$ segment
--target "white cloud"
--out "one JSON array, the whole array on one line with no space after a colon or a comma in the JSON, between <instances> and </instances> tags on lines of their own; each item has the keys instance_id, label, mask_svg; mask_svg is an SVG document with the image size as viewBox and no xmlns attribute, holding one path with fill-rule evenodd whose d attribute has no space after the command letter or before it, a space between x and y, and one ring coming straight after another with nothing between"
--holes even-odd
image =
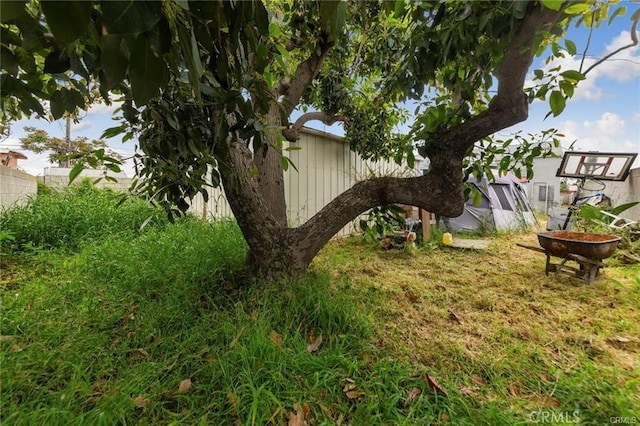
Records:
<instances>
[{"instance_id":1,"label":"white cloud","mask_svg":"<svg viewBox=\"0 0 640 426\"><path fill-rule=\"evenodd\" d=\"M625 121L617 114L609 112L605 112L600 119L594 122L585 121L584 124L585 129L589 130L591 134L594 134L601 138L610 138L616 136L623 135L625 132Z\"/></svg>"},{"instance_id":2,"label":"white cloud","mask_svg":"<svg viewBox=\"0 0 640 426\"><path fill-rule=\"evenodd\" d=\"M566 149L573 144L572 150L579 151L622 152L636 153L640 152L640 144L636 136L631 132L627 132L624 119L618 115L610 112L605 112L596 121L584 121L580 123L570 120L559 123L558 129L565 135L561 140L562 146ZM636 159L636 167L639 165L640 161Z\"/></svg>"},{"instance_id":3,"label":"white cloud","mask_svg":"<svg viewBox=\"0 0 640 426\"><path fill-rule=\"evenodd\" d=\"M109 105L107 105L103 102L91 105L91 106L87 112L87 116L102 114L112 115L118 108L122 106L123 102L114 101Z\"/></svg>"},{"instance_id":4,"label":"white cloud","mask_svg":"<svg viewBox=\"0 0 640 426\"><path fill-rule=\"evenodd\" d=\"M83 119L77 123L72 122L71 127L71 129L72 133L77 131L90 129L93 127L93 123L91 120Z\"/></svg>"}]
</instances>

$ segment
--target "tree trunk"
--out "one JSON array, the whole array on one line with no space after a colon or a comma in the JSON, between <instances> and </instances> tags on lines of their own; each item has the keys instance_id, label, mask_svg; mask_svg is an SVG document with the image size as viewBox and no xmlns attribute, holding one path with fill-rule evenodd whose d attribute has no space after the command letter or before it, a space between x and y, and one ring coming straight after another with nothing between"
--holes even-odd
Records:
<instances>
[{"instance_id":1,"label":"tree trunk","mask_svg":"<svg viewBox=\"0 0 640 426\"><path fill-rule=\"evenodd\" d=\"M280 162L282 155L282 149L278 140L282 123L280 116L280 112L277 103L271 107L267 117L267 123L270 128L265 133L264 148L254 153L254 162L258 171L258 183L262 194L267 204L270 211L281 226L287 226L287 218L283 170Z\"/></svg>"},{"instance_id":2,"label":"tree trunk","mask_svg":"<svg viewBox=\"0 0 640 426\"><path fill-rule=\"evenodd\" d=\"M249 246L247 261L248 270L253 277L269 280L303 276L313 259L327 242L342 228L368 209L381 205L399 203L414 205L429 211L455 216L462 212L464 201L462 197L462 152L451 150L434 153L430 172L425 175L413 178L382 177L359 182L336 198L299 228L289 228L276 219L269 209L257 177L250 174L251 153L241 141L234 140L229 143L225 162L229 167L221 170L222 180L229 203Z\"/></svg>"}]
</instances>

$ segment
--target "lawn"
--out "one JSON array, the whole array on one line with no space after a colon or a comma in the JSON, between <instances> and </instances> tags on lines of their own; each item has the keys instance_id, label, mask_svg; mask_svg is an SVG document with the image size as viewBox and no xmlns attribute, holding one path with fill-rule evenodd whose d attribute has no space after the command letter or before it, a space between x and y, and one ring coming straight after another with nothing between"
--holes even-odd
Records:
<instances>
[{"instance_id":1,"label":"lawn","mask_svg":"<svg viewBox=\"0 0 640 426\"><path fill-rule=\"evenodd\" d=\"M241 275L245 247L236 224L228 221L209 223L189 218L170 224L135 202L104 214L111 207L104 193L85 189L85 193L43 198L47 213L30 222L25 212L2 216L4 239L1 276L2 316L0 345L2 424L72 424L354 424L499 424L558 423L607 424L618 419L640 421L640 265L625 265L614 257L592 286L567 276L544 276L544 255L515 246L518 242L536 245L534 232L495 236L486 251L460 250L432 243L420 248L387 252L356 237L332 242L313 263L309 276L301 282L249 283ZM75 220L61 219L74 214L75 196L101 205ZM36 234L26 230L41 226Z\"/></svg>"}]
</instances>

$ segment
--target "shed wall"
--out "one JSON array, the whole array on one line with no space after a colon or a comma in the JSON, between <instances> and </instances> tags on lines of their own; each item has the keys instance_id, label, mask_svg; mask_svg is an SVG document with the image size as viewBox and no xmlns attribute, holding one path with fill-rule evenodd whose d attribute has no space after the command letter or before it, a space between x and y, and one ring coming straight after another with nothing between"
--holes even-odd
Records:
<instances>
[{"instance_id":1,"label":"shed wall","mask_svg":"<svg viewBox=\"0 0 640 426\"><path fill-rule=\"evenodd\" d=\"M294 144L288 144L284 147L295 146L301 149L285 151L297 169L290 167L285 173L285 193L288 217L291 226L298 226L304 223L337 196L354 185L358 181L376 175L416 175L420 172L417 164L414 170L385 161L374 162L365 160L351 151L343 139L323 132L306 129L301 134L300 140ZM191 210L200 216L213 218L232 217L233 214L223 192L220 188L209 189L209 200L206 204L200 194L192 202ZM337 236L348 235L356 231L355 224L350 224L342 229Z\"/></svg>"}]
</instances>

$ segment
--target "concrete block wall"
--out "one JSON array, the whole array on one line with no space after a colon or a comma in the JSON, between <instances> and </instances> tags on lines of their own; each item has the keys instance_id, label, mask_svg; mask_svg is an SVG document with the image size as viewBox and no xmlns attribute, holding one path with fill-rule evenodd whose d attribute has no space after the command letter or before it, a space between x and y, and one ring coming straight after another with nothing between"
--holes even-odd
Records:
<instances>
[{"instance_id":1,"label":"concrete block wall","mask_svg":"<svg viewBox=\"0 0 640 426\"><path fill-rule=\"evenodd\" d=\"M37 182L36 177L21 171L1 165L0 166L0 213L5 210L16 205L23 205L27 200L29 196L35 196L37 193Z\"/></svg>"},{"instance_id":2,"label":"concrete block wall","mask_svg":"<svg viewBox=\"0 0 640 426\"><path fill-rule=\"evenodd\" d=\"M108 172L108 176L114 177L118 182L112 182L105 179L104 178L104 171L100 170L84 169L75 180L73 184L79 183L86 178L90 179L92 182L99 178L103 178L98 182L94 184L97 188L111 188L118 192L128 192L133 179L126 177L123 173L117 174ZM38 176L38 181L53 189L62 189L68 186L70 168L58 168L50 167L45 169L43 176Z\"/></svg>"},{"instance_id":3,"label":"concrete block wall","mask_svg":"<svg viewBox=\"0 0 640 426\"><path fill-rule=\"evenodd\" d=\"M622 182L605 181L606 185L606 189L604 191L612 200L614 206L632 202L640 201L640 168L634 168L630 173L626 180ZM624 212L619 216L640 222L640 205L637 205L632 208Z\"/></svg>"}]
</instances>

